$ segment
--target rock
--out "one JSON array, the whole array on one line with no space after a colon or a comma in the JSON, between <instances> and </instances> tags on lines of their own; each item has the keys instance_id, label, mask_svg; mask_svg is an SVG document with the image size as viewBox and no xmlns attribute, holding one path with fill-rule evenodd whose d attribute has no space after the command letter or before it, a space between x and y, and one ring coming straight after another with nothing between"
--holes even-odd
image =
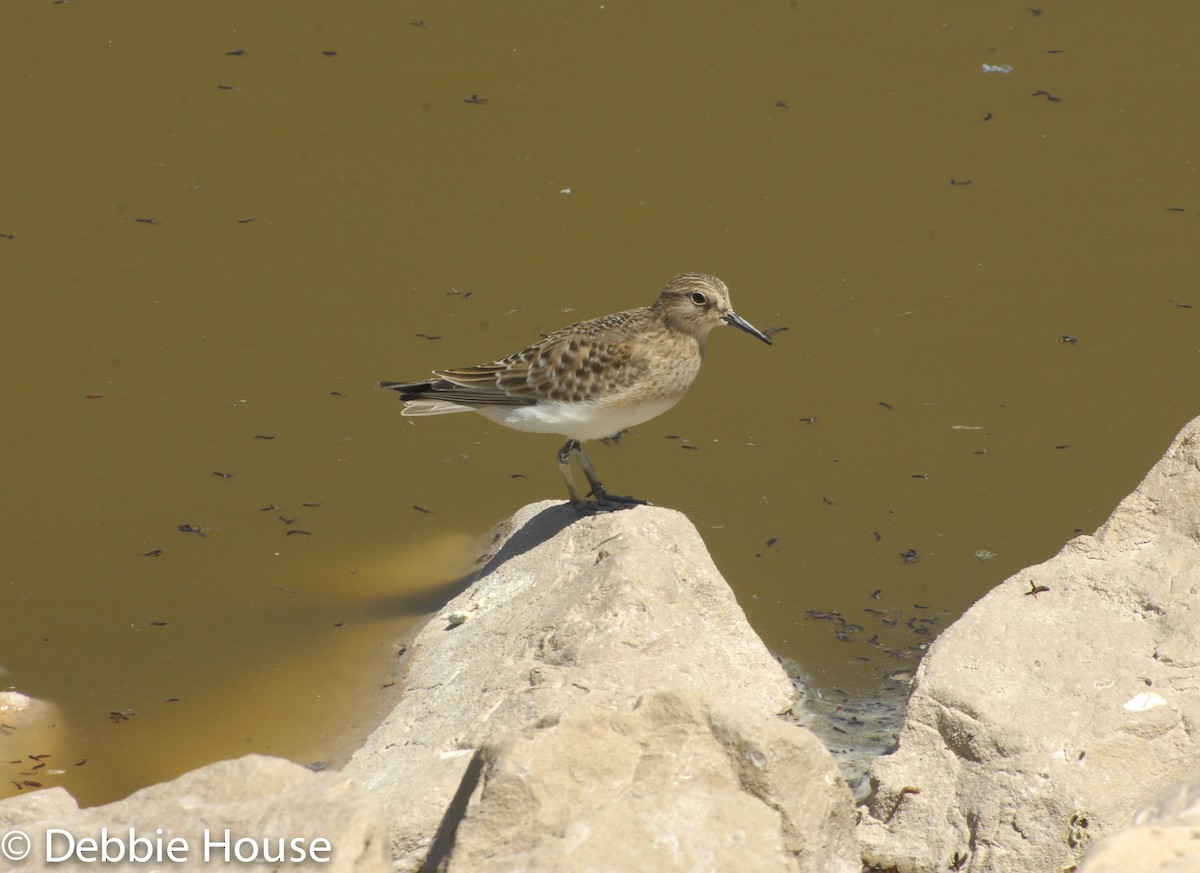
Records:
<instances>
[{"instance_id":1,"label":"rock","mask_svg":"<svg viewBox=\"0 0 1200 873\"><path fill-rule=\"evenodd\" d=\"M1188 777L1167 787L1136 815L1133 825L1101 840L1088 853L1079 869L1079 873L1169 873L1197 873L1200 869L1200 770L1193 770Z\"/></svg>"},{"instance_id":2,"label":"rock","mask_svg":"<svg viewBox=\"0 0 1200 873\"><path fill-rule=\"evenodd\" d=\"M65 788L54 787L49 789L26 792L0 802L0 830L11 828L29 829L41 822L53 822L62 820L78 811L78 806L75 800Z\"/></svg>"},{"instance_id":3,"label":"rock","mask_svg":"<svg viewBox=\"0 0 1200 873\"><path fill-rule=\"evenodd\" d=\"M1189 423L1148 476L1094 535L1076 538L1051 560L1018 573L985 596L935 642L920 666L898 750L872 765L873 792L858 832L867 861L901 871L943 870L958 860L973 873L1038 873L1071 869L1097 839L1126 824L1140 804L1200 759L1200 641L1200 421Z\"/></svg>"},{"instance_id":4,"label":"rock","mask_svg":"<svg viewBox=\"0 0 1200 873\"><path fill-rule=\"evenodd\" d=\"M679 512L647 507L583 519L561 503L546 502L519 511L496 541L475 582L425 626L408 649L403 695L395 709L344 769L379 796L391 821L397 870L420 869L438 833L437 859L460 870L485 861L487 835L504 829L503 821L523 824L505 848L542 869L589 869L567 861L571 842L608 870L623 850L635 861L649 851L668 853L668 840L704 839L711 852L733 851L709 831L735 821L741 837L760 848L775 840L777 861L800 871L804 845L830 846L829 871L858 853L838 827L853 807L828 755L819 752L802 728L764 726L795 699L790 681L751 629L693 526ZM724 776L707 778L708 794L690 792L661 817L655 811L684 780L683 769L665 765L685 736L707 774L724 755ZM772 766L764 788L752 789L736 750L744 739L746 749L766 747L781 761L803 760L803 773L791 774ZM824 818L779 800L775 809L763 798L790 780L817 794L803 809L836 808ZM538 769L524 786L510 777L536 748ZM529 819L530 790L544 793L544 803L565 805ZM670 691L687 714L671 729L667 699L653 695ZM464 814L462 852L450 840ZM802 831L816 816L828 830ZM552 835L558 826L569 828L569 839ZM725 739L713 724L729 724ZM642 842L617 849L627 837ZM689 821L701 831L682 832Z\"/></svg>"},{"instance_id":5,"label":"rock","mask_svg":"<svg viewBox=\"0 0 1200 873\"><path fill-rule=\"evenodd\" d=\"M854 802L830 754L810 732L778 718L796 699L792 683L750 628L694 527L680 513L648 507L586 519L558 502L525 507L499 532L472 585L437 614L407 648L401 701L340 774L313 772L282 760L255 755L209 765L106 806L80 810L63 789L32 792L0 803L0 834L19 828L31 837L34 850L22 870L88 869L97 857L69 856L77 843L90 837L123 853L106 871L172 867L171 840L180 840L184 859L207 870L316 869L354 873L395 870L776 870L794 873L857 873L861 865L853 828ZM333 847L330 863L312 857L320 837ZM144 854L129 861L134 844Z\"/></svg>"},{"instance_id":6,"label":"rock","mask_svg":"<svg viewBox=\"0 0 1200 873\"><path fill-rule=\"evenodd\" d=\"M857 873L861 870L849 794L830 755L816 738L765 713L753 716L692 694L665 692L648 694L628 713L590 707L484 744L474 758L464 784L471 792L464 816L443 842L453 845L448 871L621 871L772 870L808 873Z\"/></svg>"},{"instance_id":7,"label":"rock","mask_svg":"<svg viewBox=\"0 0 1200 873\"><path fill-rule=\"evenodd\" d=\"M361 788L335 773L317 773L279 758L251 755L235 760L217 762L182 775L176 779L139 790L121 801L80 810L65 789L57 788L23 794L0 803L0 834L19 828L32 840L32 852L20 869L25 872L102 868L106 871L140 871L163 868L170 850L170 840L177 838L176 857L188 860L179 868L218 871L264 871L280 869L317 869L342 873L380 873L392 869L386 859L387 829L378 803ZM97 853L90 857L77 854L88 837L97 840ZM109 858L121 857L119 862L103 862L98 852L106 844ZM267 862L266 858L282 853L286 863ZM131 851L153 853L130 862ZM293 861L303 852L307 862ZM321 840L328 841L329 851L324 851Z\"/></svg>"}]
</instances>

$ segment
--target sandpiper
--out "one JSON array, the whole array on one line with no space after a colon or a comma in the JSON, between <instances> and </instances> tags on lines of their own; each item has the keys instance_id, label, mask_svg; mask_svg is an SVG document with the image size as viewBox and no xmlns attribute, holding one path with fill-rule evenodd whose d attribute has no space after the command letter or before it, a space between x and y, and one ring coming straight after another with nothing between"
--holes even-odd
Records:
<instances>
[{"instance_id":1,"label":"sandpiper","mask_svg":"<svg viewBox=\"0 0 1200 873\"><path fill-rule=\"evenodd\" d=\"M379 382L380 387L397 391L405 405L403 416L422 416L475 411L504 426L521 431L559 434L569 438L556 455L574 509L585 514L615 510L646 503L635 498L607 494L580 444L587 440L608 437L662 414L679 401L698 375L711 328L729 323L771 345L770 338L732 311L727 286L714 276L688 272L671 278L652 305L607 315L567 326L522 350L495 362L474 366L433 371L434 379L414 382ZM591 488L591 501L580 495L570 468L570 455L575 454Z\"/></svg>"}]
</instances>

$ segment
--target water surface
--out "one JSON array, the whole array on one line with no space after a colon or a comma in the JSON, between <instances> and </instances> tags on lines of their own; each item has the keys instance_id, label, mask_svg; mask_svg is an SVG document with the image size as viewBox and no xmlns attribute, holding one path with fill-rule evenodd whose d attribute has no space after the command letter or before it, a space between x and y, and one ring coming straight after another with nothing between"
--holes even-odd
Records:
<instances>
[{"instance_id":1,"label":"water surface","mask_svg":"<svg viewBox=\"0 0 1200 873\"><path fill-rule=\"evenodd\" d=\"M0 510L2 683L61 706L52 777L90 804L213 760L255 750L319 761L384 699L396 635L450 592L475 537L528 501L561 495L553 437L511 433L475 415L413 422L375 382L499 357L572 320L648 303L672 273L710 271L729 283L737 311L759 327L783 328L770 349L734 330L714 334L704 374L682 404L613 445L588 449L607 485L689 514L759 633L829 693L872 695L886 674L915 666L917 648L992 586L1100 523L1198 410L1200 189L1194 152L1200 85L1190 65L1195 7L1174 2L1139 10L1106 1L1083 9L931 3L898 11L796 3L531 5L78 3L13 5L2 30L6 112L0 221L8 384Z\"/></svg>"}]
</instances>

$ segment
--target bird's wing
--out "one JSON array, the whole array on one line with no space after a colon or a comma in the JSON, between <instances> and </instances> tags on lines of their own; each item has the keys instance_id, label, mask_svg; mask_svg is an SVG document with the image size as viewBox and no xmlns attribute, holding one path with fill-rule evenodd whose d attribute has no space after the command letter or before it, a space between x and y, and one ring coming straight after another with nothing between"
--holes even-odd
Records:
<instances>
[{"instance_id":1,"label":"bird's wing","mask_svg":"<svg viewBox=\"0 0 1200 873\"><path fill-rule=\"evenodd\" d=\"M438 381L433 384L432 394L441 399L472 405L518 406L544 401L583 402L623 392L642 378L648 368L645 360L634 353L634 346L624 340L613 340L598 336L558 333L501 361L470 367L435 371Z\"/></svg>"}]
</instances>

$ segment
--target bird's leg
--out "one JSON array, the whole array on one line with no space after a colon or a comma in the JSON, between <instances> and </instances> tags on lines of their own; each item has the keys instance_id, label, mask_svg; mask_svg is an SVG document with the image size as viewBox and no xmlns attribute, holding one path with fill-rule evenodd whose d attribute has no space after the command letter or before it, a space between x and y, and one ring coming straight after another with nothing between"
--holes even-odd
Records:
<instances>
[{"instance_id":1,"label":"bird's leg","mask_svg":"<svg viewBox=\"0 0 1200 873\"><path fill-rule=\"evenodd\" d=\"M644 505L648 502L631 497L611 495L607 493L598 479L590 461L578 440L569 440L559 451L557 457L567 485L573 507L581 513L592 514L619 510L639 505ZM591 488L591 494L594 499L590 501L580 499L569 465L569 460L572 453L578 456L580 465Z\"/></svg>"},{"instance_id":2,"label":"bird's leg","mask_svg":"<svg viewBox=\"0 0 1200 873\"><path fill-rule=\"evenodd\" d=\"M568 440L558 452L556 457L569 494L570 504L577 509L586 503L579 493L570 466L570 455L573 450L579 449L579 443L575 440Z\"/></svg>"},{"instance_id":3,"label":"bird's leg","mask_svg":"<svg viewBox=\"0 0 1200 873\"><path fill-rule=\"evenodd\" d=\"M591 492L594 497L598 499L603 499L609 497L596 475L589 458L584 451L581 444L576 442L573 450L577 454L580 466L591 488Z\"/></svg>"}]
</instances>

